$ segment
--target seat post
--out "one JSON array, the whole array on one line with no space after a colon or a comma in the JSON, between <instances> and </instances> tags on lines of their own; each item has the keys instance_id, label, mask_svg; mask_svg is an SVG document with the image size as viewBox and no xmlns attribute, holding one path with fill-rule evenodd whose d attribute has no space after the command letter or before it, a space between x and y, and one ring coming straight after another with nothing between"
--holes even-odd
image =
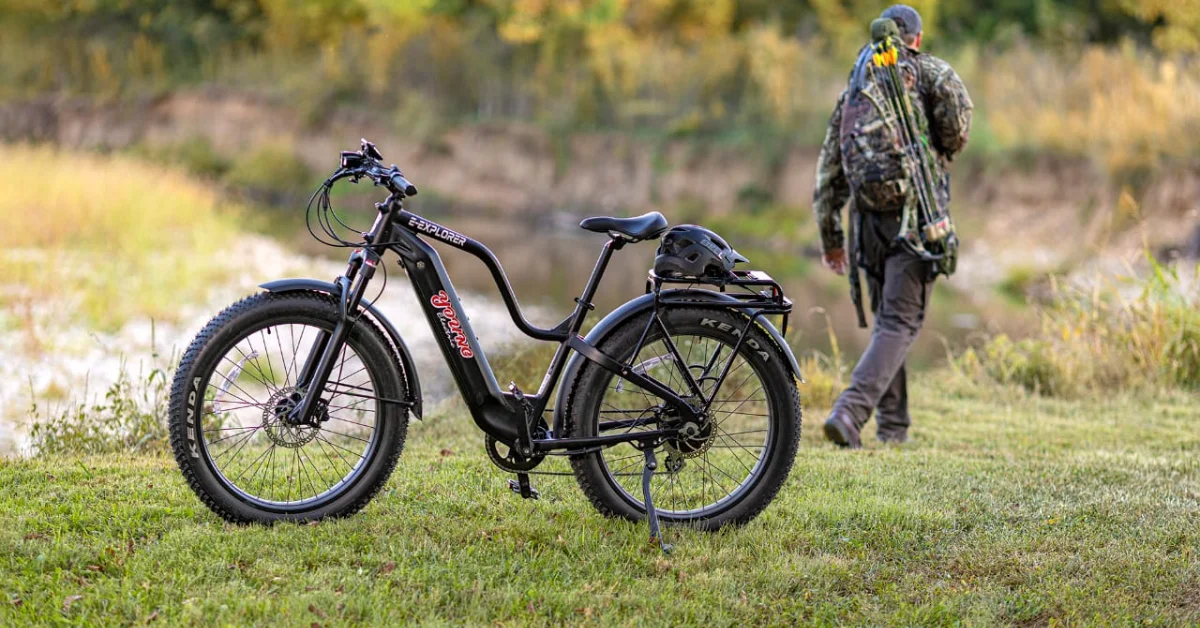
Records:
<instances>
[{"instance_id":1,"label":"seat post","mask_svg":"<svg viewBox=\"0 0 1200 628\"><path fill-rule=\"evenodd\" d=\"M623 248L626 242L625 238L618 234L610 234L610 240L604 246L580 297L576 301L577 305L571 325L570 335L576 335L581 328L587 312L595 308L591 302L598 288L600 282L614 251Z\"/></svg>"}]
</instances>

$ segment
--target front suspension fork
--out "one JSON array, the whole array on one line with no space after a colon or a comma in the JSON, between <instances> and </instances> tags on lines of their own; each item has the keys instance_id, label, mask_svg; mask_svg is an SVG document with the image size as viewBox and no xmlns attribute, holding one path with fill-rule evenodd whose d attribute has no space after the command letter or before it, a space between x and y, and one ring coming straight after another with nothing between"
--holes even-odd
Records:
<instances>
[{"instance_id":1,"label":"front suspension fork","mask_svg":"<svg viewBox=\"0 0 1200 628\"><path fill-rule=\"evenodd\" d=\"M347 275L340 277L335 282L338 287L339 318L331 333L319 333L298 375L297 388L304 391L303 399L289 414L288 419L292 424L299 425L311 424L314 411L342 350L351 328L358 318L351 319L350 313L357 311L367 285L372 277L381 258L369 249L358 249L351 255Z\"/></svg>"}]
</instances>

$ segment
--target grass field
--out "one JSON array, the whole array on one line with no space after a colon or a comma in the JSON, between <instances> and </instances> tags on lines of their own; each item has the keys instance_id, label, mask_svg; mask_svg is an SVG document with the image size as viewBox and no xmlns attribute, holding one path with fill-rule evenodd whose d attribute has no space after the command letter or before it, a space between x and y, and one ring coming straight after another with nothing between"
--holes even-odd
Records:
<instances>
[{"instance_id":1,"label":"grass field","mask_svg":"<svg viewBox=\"0 0 1200 628\"><path fill-rule=\"evenodd\" d=\"M1128 624L1194 625L1200 621L1200 407L1190 395L1061 402L1013 392L958 392L927 375L915 386L915 442L848 453L819 440L821 411L809 412L800 456L778 500L751 525L714 534L672 530L676 551L665 558L646 544L646 527L597 516L569 477L541 478L542 501L522 501L504 488L504 475L490 468L470 421L453 411L414 425L407 449L388 488L365 511L351 518L308 526L236 527L225 525L191 494L168 456L58 457L0 462L0 625L63 624L341 625L419 623L777 624L808 623L936 624Z\"/></svg>"}]
</instances>

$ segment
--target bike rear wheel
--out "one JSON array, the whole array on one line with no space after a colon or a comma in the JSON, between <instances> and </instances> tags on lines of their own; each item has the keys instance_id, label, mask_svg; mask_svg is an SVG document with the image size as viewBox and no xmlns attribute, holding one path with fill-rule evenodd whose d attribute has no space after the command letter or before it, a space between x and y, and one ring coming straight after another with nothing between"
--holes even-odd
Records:
<instances>
[{"instance_id":1,"label":"bike rear wheel","mask_svg":"<svg viewBox=\"0 0 1200 628\"><path fill-rule=\"evenodd\" d=\"M693 308L673 308L659 314L668 333L655 323L642 341L649 314L631 319L610 333L598 348L617 360L667 385L696 409L706 408L700 423L685 427L688 433L655 448L658 465L651 486L658 515L666 523L691 525L708 530L749 522L771 502L788 475L797 449L801 426L801 408L794 378L773 342L755 325L751 325L739 347L739 337L746 328L746 317L724 310ZM669 425L680 426L659 397L589 362L569 385L567 430L569 436L592 436L655 430ZM571 458L576 479L595 507L605 515L640 520L647 516L640 486L645 454L637 443L627 443ZM701 395L692 393L682 373L686 368L698 383Z\"/></svg>"},{"instance_id":2,"label":"bike rear wheel","mask_svg":"<svg viewBox=\"0 0 1200 628\"><path fill-rule=\"evenodd\" d=\"M354 323L319 399L311 424L295 425L287 416L306 393L298 383L302 367L337 324L339 313L335 299L315 293L264 293L241 300L218 315L197 336L184 355L172 386L169 422L175 457L192 490L216 513L230 522L306 521L351 514L365 506L387 480L403 447L407 426L407 410L394 401L406 398L403 380L392 349L378 327L363 318Z\"/></svg>"}]
</instances>

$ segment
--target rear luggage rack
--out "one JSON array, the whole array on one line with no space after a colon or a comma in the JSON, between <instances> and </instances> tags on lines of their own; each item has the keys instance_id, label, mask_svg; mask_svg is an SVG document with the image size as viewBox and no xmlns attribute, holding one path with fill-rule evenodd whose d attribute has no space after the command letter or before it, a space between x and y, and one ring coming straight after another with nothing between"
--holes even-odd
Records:
<instances>
[{"instance_id":1,"label":"rear luggage rack","mask_svg":"<svg viewBox=\"0 0 1200 628\"><path fill-rule=\"evenodd\" d=\"M656 305L684 305L703 308L752 310L751 317L778 315L782 317L782 333L786 335L789 316L793 309L793 301L784 295L781 285L766 272L758 270L735 270L727 278L697 277L663 277L650 270L647 277L646 292L656 294ZM692 288L711 286L717 288L716 292L735 299L740 302L732 302L726 299L718 301L707 302L661 295L663 286L675 286Z\"/></svg>"}]
</instances>

